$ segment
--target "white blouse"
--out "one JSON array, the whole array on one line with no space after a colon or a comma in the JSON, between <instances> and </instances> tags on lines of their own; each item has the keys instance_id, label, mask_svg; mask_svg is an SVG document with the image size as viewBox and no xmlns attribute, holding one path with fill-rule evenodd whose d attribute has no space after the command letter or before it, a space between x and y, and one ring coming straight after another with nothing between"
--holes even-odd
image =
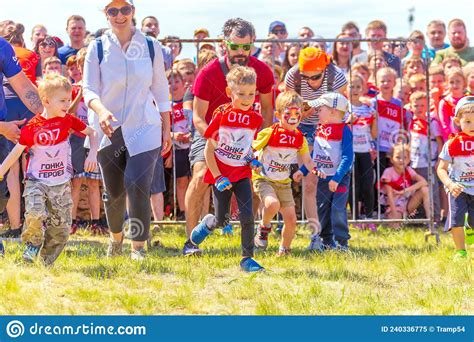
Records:
<instances>
[{"instance_id":1,"label":"white blouse","mask_svg":"<svg viewBox=\"0 0 474 342\"><path fill-rule=\"evenodd\" d=\"M114 129L121 128L126 147L131 156L161 147L162 133L161 112L170 111L169 90L165 72L161 44L154 40L155 56L152 64L146 39L140 31L136 30L126 51L122 50L119 40L112 31L108 30L101 37L103 48L103 59L99 65L97 44L94 40L89 46L85 60L83 85L85 102L88 106L93 99L99 99L108 110L113 113L118 122L110 122ZM90 122L99 133L100 141L100 149L110 145L110 139L102 133L99 124L98 115L91 111L94 117Z\"/></svg>"}]
</instances>

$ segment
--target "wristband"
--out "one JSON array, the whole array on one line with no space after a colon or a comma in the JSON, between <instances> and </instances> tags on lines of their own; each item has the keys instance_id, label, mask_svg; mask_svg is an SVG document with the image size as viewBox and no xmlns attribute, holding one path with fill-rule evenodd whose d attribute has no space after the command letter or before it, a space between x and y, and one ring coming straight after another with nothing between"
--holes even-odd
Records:
<instances>
[{"instance_id":1,"label":"wristband","mask_svg":"<svg viewBox=\"0 0 474 342\"><path fill-rule=\"evenodd\" d=\"M304 164L299 168L299 172L300 170L304 176L307 176L309 172L309 171Z\"/></svg>"}]
</instances>

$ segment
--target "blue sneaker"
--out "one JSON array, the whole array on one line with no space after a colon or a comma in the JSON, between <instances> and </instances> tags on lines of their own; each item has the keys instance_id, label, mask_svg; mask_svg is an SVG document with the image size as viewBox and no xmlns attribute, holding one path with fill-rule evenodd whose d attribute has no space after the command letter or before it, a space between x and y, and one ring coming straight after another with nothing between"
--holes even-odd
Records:
<instances>
[{"instance_id":1,"label":"blue sneaker","mask_svg":"<svg viewBox=\"0 0 474 342\"><path fill-rule=\"evenodd\" d=\"M202 250L197 247L199 246L194 245L191 241L187 241L184 246L182 252L184 256L198 256L202 254Z\"/></svg>"},{"instance_id":2,"label":"blue sneaker","mask_svg":"<svg viewBox=\"0 0 474 342\"><path fill-rule=\"evenodd\" d=\"M38 255L41 248L41 246L35 246L29 243L28 243L22 257L25 262L33 263Z\"/></svg>"},{"instance_id":3,"label":"blue sneaker","mask_svg":"<svg viewBox=\"0 0 474 342\"><path fill-rule=\"evenodd\" d=\"M210 214L207 214L202 220L193 230L191 233L190 238L191 242L195 245L198 245L202 243L207 237L207 236L211 234L213 230L216 226L216 219L214 215Z\"/></svg>"},{"instance_id":4,"label":"blue sneaker","mask_svg":"<svg viewBox=\"0 0 474 342\"><path fill-rule=\"evenodd\" d=\"M233 228L231 224L226 225L223 229L222 232L223 235L233 235Z\"/></svg>"},{"instance_id":5,"label":"blue sneaker","mask_svg":"<svg viewBox=\"0 0 474 342\"><path fill-rule=\"evenodd\" d=\"M240 262L240 266L243 271L251 273L252 272L259 272L264 270L265 269L254 260L255 259L249 258L245 258Z\"/></svg>"},{"instance_id":6,"label":"blue sneaker","mask_svg":"<svg viewBox=\"0 0 474 342\"><path fill-rule=\"evenodd\" d=\"M3 242L0 241L0 257L4 257L5 253L5 251L4 247Z\"/></svg>"},{"instance_id":7,"label":"blue sneaker","mask_svg":"<svg viewBox=\"0 0 474 342\"><path fill-rule=\"evenodd\" d=\"M321 237L320 238L319 234L314 234L311 236L311 240L310 243L308 247L308 251L321 252L325 251L324 250L324 248Z\"/></svg>"}]
</instances>

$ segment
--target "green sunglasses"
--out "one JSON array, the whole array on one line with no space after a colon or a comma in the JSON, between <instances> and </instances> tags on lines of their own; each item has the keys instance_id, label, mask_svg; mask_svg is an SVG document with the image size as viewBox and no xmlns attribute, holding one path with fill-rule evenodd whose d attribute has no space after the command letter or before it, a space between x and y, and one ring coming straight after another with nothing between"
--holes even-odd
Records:
<instances>
[{"instance_id":1,"label":"green sunglasses","mask_svg":"<svg viewBox=\"0 0 474 342\"><path fill-rule=\"evenodd\" d=\"M253 43L245 44L237 44L227 41L226 40L226 44L230 50L235 51L236 51L239 49L241 49L245 51L250 51L253 45Z\"/></svg>"}]
</instances>

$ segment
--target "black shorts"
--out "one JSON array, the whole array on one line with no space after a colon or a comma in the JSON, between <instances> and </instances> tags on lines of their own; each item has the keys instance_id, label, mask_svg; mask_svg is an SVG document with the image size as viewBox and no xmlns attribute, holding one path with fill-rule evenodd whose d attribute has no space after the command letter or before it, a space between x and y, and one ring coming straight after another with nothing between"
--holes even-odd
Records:
<instances>
[{"instance_id":1,"label":"black shorts","mask_svg":"<svg viewBox=\"0 0 474 342\"><path fill-rule=\"evenodd\" d=\"M85 137L80 137L74 134L70 134L69 140L71 147L71 154L72 164L74 172L74 176L82 175L84 172L84 164L87 157L87 152L84 146Z\"/></svg>"},{"instance_id":2,"label":"black shorts","mask_svg":"<svg viewBox=\"0 0 474 342\"><path fill-rule=\"evenodd\" d=\"M175 165L176 178L186 177L190 177L191 175L191 167L189 157L190 149L182 149L180 150L176 149L175 152L175 162L174 167Z\"/></svg>"},{"instance_id":3,"label":"black shorts","mask_svg":"<svg viewBox=\"0 0 474 342\"><path fill-rule=\"evenodd\" d=\"M468 222L471 227L474 227L474 195L470 195L464 192L463 192L456 198L450 194L448 199L450 212L447 225L445 226L445 230L449 231L455 227L462 227L465 225L465 221L466 213L468 214Z\"/></svg>"}]
</instances>

